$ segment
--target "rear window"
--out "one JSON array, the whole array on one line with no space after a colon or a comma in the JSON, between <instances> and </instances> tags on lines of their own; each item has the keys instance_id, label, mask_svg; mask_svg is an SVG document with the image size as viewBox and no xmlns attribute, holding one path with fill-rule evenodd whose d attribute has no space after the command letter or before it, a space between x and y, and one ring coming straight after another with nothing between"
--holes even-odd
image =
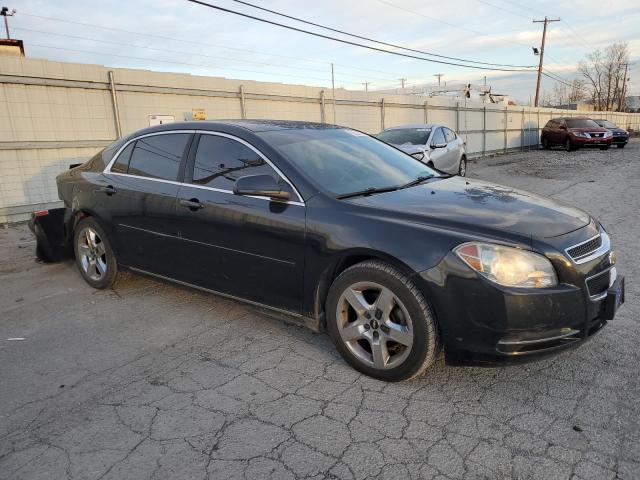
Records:
<instances>
[{"instance_id":1,"label":"rear window","mask_svg":"<svg viewBox=\"0 0 640 480\"><path fill-rule=\"evenodd\" d=\"M566 119L566 123L568 128L600 128L598 124L592 120L588 119Z\"/></svg>"},{"instance_id":2,"label":"rear window","mask_svg":"<svg viewBox=\"0 0 640 480\"><path fill-rule=\"evenodd\" d=\"M129 161L128 173L133 175L175 181L177 180L181 160L191 134L185 133L178 133L176 134L166 134L143 137L137 140Z\"/></svg>"},{"instance_id":3,"label":"rear window","mask_svg":"<svg viewBox=\"0 0 640 480\"><path fill-rule=\"evenodd\" d=\"M413 145L426 145L429 136L432 130L428 128L413 128L411 129L394 129L386 130L377 135L377 138L387 143L398 145L410 144Z\"/></svg>"}]
</instances>

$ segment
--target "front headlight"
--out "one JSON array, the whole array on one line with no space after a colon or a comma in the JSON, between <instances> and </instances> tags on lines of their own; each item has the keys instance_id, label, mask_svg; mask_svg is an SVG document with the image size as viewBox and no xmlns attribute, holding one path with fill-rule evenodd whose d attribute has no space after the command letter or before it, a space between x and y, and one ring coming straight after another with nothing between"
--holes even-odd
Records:
<instances>
[{"instance_id":1,"label":"front headlight","mask_svg":"<svg viewBox=\"0 0 640 480\"><path fill-rule=\"evenodd\" d=\"M610 131L608 131L604 133L604 138L608 138L613 136L612 132Z\"/></svg>"},{"instance_id":2,"label":"front headlight","mask_svg":"<svg viewBox=\"0 0 640 480\"><path fill-rule=\"evenodd\" d=\"M579 137L590 138L590 135L588 133L584 132L576 131L577 132L572 132L575 136Z\"/></svg>"},{"instance_id":3,"label":"front headlight","mask_svg":"<svg viewBox=\"0 0 640 480\"><path fill-rule=\"evenodd\" d=\"M470 267L485 277L501 285L508 286L532 288L540 288L556 286L558 282L556 273L550 261L544 256L528 251L515 248L492 244L477 242L463 244L455 248L454 252Z\"/></svg>"}]
</instances>

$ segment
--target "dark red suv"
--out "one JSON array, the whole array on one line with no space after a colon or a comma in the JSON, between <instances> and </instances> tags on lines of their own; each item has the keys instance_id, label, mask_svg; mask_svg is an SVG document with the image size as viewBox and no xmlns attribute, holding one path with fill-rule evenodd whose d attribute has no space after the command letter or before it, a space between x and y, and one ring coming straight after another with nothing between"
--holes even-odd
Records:
<instances>
[{"instance_id":1,"label":"dark red suv","mask_svg":"<svg viewBox=\"0 0 640 480\"><path fill-rule=\"evenodd\" d=\"M612 133L608 130L600 126L591 119L584 117L575 117L571 118L561 118L551 119L544 127L541 134L541 142L544 148L547 149L554 145L563 145L566 151L572 151L579 147L588 146L597 146L602 150L607 150L610 146L612 142Z\"/></svg>"}]
</instances>

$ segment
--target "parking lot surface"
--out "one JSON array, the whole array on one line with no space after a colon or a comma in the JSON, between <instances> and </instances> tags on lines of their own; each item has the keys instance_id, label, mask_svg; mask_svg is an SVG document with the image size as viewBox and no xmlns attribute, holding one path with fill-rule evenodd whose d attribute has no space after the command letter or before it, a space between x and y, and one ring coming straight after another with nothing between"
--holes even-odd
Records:
<instances>
[{"instance_id":1,"label":"parking lot surface","mask_svg":"<svg viewBox=\"0 0 640 480\"><path fill-rule=\"evenodd\" d=\"M547 195L582 208L597 216L611 234L621 273L627 280L626 302L616 318L586 345L548 360L520 366L490 369L446 366L441 360L423 379L390 385L358 374L339 358L327 336L292 326L236 302L130 274L112 290L95 291L84 283L72 262L48 265L35 262L33 237L24 225L0 230L0 479L180 479L407 478L640 479L639 284L640 141L623 150L531 151L483 159L469 165L469 175Z\"/></svg>"}]
</instances>

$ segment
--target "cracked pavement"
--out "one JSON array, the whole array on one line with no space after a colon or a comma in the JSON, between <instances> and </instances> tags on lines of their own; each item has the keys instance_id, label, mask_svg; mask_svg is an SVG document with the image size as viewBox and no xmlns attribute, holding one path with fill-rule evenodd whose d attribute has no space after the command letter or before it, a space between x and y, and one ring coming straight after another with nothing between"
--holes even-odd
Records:
<instances>
[{"instance_id":1,"label":"cracked pavement","mask_svg":"<svg viewBox=\"0 0 640 480\"><path fill-rule=\"evenodd\" d=\"M527 152L482 159L470 164L469 175L548 195L586 209L604 221L618 253L619 272L627 277L627 300L616 319L584 346L550 359L525 365L491 369L446 366L441 359L422 379L390 385L358 374L339 358L328 337L291 325L236 302L128 273L113 290L95 291L83 282L72 261L46 266L34 261L35 242L24 225L0 229L0 479L281 479L307 478L452 479L640 479L639 376L639 305L640 261L637 254L640 201L640 142L635 141L624 150Z\"/></svg>"}]
</instances>

